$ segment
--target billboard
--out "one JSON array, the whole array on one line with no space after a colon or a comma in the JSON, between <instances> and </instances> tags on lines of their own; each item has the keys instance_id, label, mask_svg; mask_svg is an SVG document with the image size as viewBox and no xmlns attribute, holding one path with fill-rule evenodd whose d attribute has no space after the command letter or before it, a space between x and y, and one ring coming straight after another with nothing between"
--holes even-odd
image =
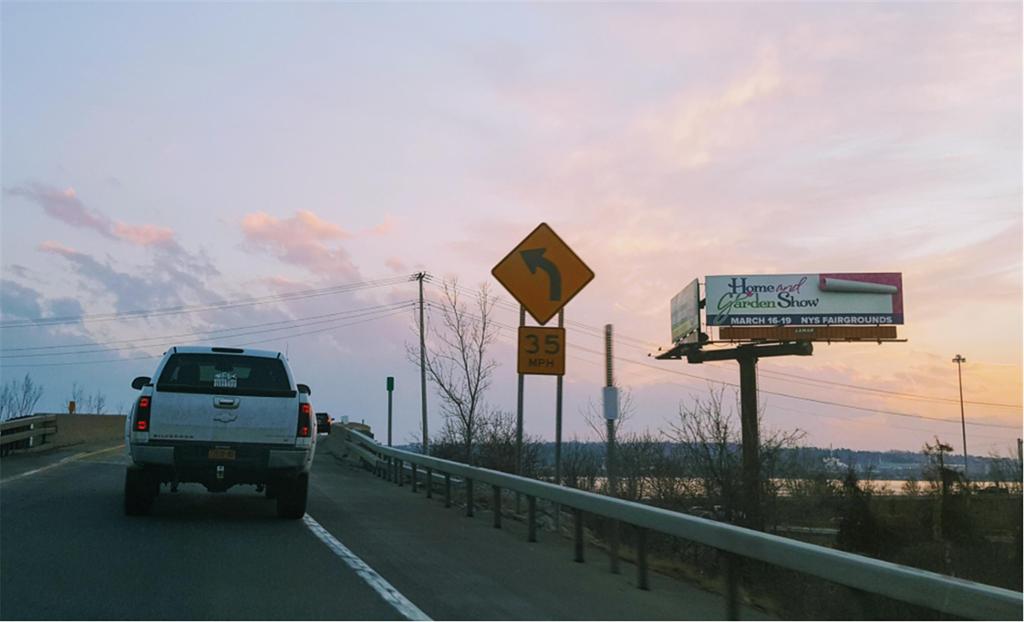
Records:
<instances>
[{"instance_id":1,"label":"billboard","mask_svg":"<svg viewBox=\"0 0 1024 622\"><path fill-rule=\"evenodd\" d=\"M670 303L672 343L698 343L700 333L700 313L698 280L694 279L681 291L672 298Z\"/></svg>"},{"instance_id":2,"label":"billboard","mask_svg":"<svg viewBox=\"0 0 1024 622\"><path fill-rule=\"evenodd\" d=\"M708 326L897 325L904 323L902 273L828 273L823 274L751 275L722 275L706 277L706 314Z\"/></svg>"}]
</instances>

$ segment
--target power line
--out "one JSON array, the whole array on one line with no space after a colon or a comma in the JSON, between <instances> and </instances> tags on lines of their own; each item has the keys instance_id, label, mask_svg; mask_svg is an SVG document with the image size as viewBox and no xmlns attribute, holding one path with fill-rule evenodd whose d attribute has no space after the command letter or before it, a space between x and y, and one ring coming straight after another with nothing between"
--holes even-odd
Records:
<instances>
[{"instance_id":1,"label":"power line","mask_svg":"<svg viewBox=\"0 0 1024 622\"><path fill-rule=\"evenodd\" d=\"M58 317L54 318L39 318L0 322L0 328L5 329L68 324L83 322L101 322L152 317L219 310L276 302L280 302L345 293L366 289L395 285L409 281L408 275L367 281L362 281L322 288L251 298L196 305L188 305L155 309Z\"/></svg>"},{"instance_id":2,"label":"power line","mask_svg":"<svg viewBox=\"0 0 1024 622\"><path fill-rule=\"evenodd\" d=\"M950 423L960 423L953 420L887 410L871 408L837 402L773 391L758 389L759 393L822 404L881 414ZM644 363L627 359L616 357L624 362L654 369L660 369L667 373L672 373L706 381L739 388L738 384L725 381L718 381L679 371L660 368ZM1013 426L975 422L969 422L968 425L1008 429L1020 429L1019 426ZM602 353L592 350L587 350L596 354Z\"/></svg>"},{"instance_id":3,"label":"power line","mask_svg":"<svg viewBox=\"0 0 1024 622\"><path fill-rule=\"evenodd\" d=\"M778 376L797 379L789 381L799 384L815 383L846 388L861 391L878 393L906 399L947 403L959 403L958 399L901 392L839 382L812 378L778 371L765 369L758 372L771 376ZM1023 408L1021 404L1011 404L964 400L964 404L968 404L1017 409Z\"/></svg>"},{"instance_id":4,"label":"power line","mask_svg":"<svg viewBox=\"0 0 1024 622\"><path fill-rule=\"evenodd\" d=\"M905 399L923 401L950 403L959 403L959 399L946 397L932 396L880 389L866 386L812 378L769 369L759 370L759 372L776 379L794 378L790 382L801 384L797 380L867 392L883 394ZM615 343L649 351L645 346L660 347L648 341L624 335L617 332L615 336ZM593 326L573 320L567 320L566 324L580 329L585 333L593 337L603 339L603 328ZM964 400L965 404L1015 409L1021 409L1023 405L968 400ZM518 311L518 305L510 303L499 297L495 296L498 305L509 310ZM456 287L461 293L475 294L475 291L460 285Z\"/></svg>"},{"instance_id":5,"label":"power line","mask_svg":"<svg viewBox=\"0 0 1024 622\"><path fill-rule=\"evenodd\" d=\"M880 414L948 423L959 423L954 420L866 407L773 391L759 389L759 393L815 403L852 409ZM660 367L614 355L615 359L632 365L646 367L664 372L722 385L738 388L739 384L726 381L715 380L705 377L676 370ZM977 422L973 422L968 425L1006 429L1019 429L1019 427ZM582 347L576 346L580 350L603 356L602 352ZM511 329L513 327L494 321L496 325ZM471 317L480 318L473 314L467 313ZM427 305L437 305L431 302Z\"/></svg>"},{"instance_id":6,"label":"power line","mask_svg":"<svg viewBox=\"0 0 1024 622\"><path fill-rule=\"evenodd\" d=\"M400 306L409 306L413 301L398 302L342 311L303 318L294 318L257 324L176 334L144 338L119 340L86 344L43 346L36 348L21 348L17 351L40 349L52 349L74 347L86 347L90 349L67 352L51 352L24 354L0 354L0 359L27 358L35 358L47 356L64 356L135 349L143 346L158 345L172 339L229 332L274 325L286 324L282 327L241 333L236 335L223 335L222 339L264 332L270 332L330 322L352 316L360 316L394 308ZM107 346L126 343L132 345L119 348L111 348Z\"/></svg>"},{"instance_id":7,"label":"power line","mask_svg":"<svg viewBox=\"0 0 1024 622\"><path fill-rule=\"evenodd\" d=\"M321 333L390 317L406 312L406 308L402 307L397 309L355 321L314 330L275 336L270 338L238 343L224 344L232 346L245 346ZM106 359L52 363L43 363L0 365L0 369L15 368L48 367L95 364L116 363L130 361L148 360L159 358L163 354L114 359ZM226 336L227 340L241 335Z\"/></svg>"}]
</instances>

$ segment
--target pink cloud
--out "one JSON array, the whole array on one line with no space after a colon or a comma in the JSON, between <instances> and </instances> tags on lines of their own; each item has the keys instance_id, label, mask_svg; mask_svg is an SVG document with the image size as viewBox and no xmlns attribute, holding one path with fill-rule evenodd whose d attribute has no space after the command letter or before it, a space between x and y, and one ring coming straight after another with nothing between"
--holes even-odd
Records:
<instances>
[{"instance_id":1,"label":"pink cloud","mask_svg":"<svg viewBox=\"0 0 1024 622\"><path fill-rule=\"evenodd\" d=\"M75 227L92 229L106 236L111 238L110 221L106 216L94 210L87 208L78 197L74 188L69 188L62 190L37 184L32 184L26 187L16 187L7 191L8 195L23 197L39 205L48 216Z\"/></svg>"},{"instance_id":2,"label":"pink cloud","mask_svg":"<svg viewBox=\"0 0 1024 622\"><path fill-rule=\"evenodd\" d=\"M392 270L396 272L407 272L408 270L406 264L399 259L394 257L389 257L385 262L385 266Z\"/></svg>"},{"instance_id":3,"label":"pink cloud","mask_svg":"<svg viewBox=\"0 0 1024 622\"><path fill-rule=\"evenodd\" d=\"M48 240L43 242L39 245L38 250L45 252L57 254L64 256L71 256L78 255L78 252L71 248L63 245L55 241Z\"/></svg>"},{"instance_id":4,"label":"pink cloud","mask_svg":"<svg viewBox=\"0 0 1024 622\"><path fill-rule=\"evenodd\" d=\"M397 224L397 222L395 218L389 214L386 214L383 222L369 230L369 233L375 235L386 235L393 232Z\"/></svg>"},{"instance_id":5,"label":"pink cloud","mask_svg":"<svg viewBox=\"0 0 1024 622\"><path fill-rule=\"evenodd\" d=\"M240 223L248 248L269 252L283 262L303 267L315 274L335 277L358 278L358 271L346 249L328 247L323 241L345 239L352 236L339 226L324 220L309 210L299 210L294 217L281 220L263 212L247 214Z\"/></svg>"},{"instance_id":6,"label":"pink cloud","mask_svg":"<svg viewBox=\"0 0 1024 622\"><path fill-rule=\"evenodd\" d=\"M353 236L338 225L325 221L309 210L299 210L294 217L282 220L262 212L258 212L246 215L243 219L242 226L243 231L247 237L267 241L277 241L285 244L288 237L305 239L330 240L348 239Z\"/></svg>"},{"instance_id":7,"label":"pink cloud","mask_svg":"<svg viewBox=\"0 0 1024 622\"><path fill-rule=\"evenodd\" d=\"M105 237L119 240L145 247L153 246L174 251L181 250L175 239L175 234L172 229L149 224L131 225L112 219L98 210L88 208L79 198L75 189L70 187L62 190L38 184L32 184L7 190L8 195L22 197L40 206L48 216L77 228L91 229Z\"/></svg>"},{"instance_id":8,"label":"pink cloud","mask_svg":"<svg viewBox=\"0 0 1024 622\"><path fill-rule=\"evenodd\" d=\"M153 246L168 247L176 245L174 241L174 233L171 229L154 225L128 225L117 221L114 225L113 234L120 239L141 246Z\"/></svg>"}]
</instances>

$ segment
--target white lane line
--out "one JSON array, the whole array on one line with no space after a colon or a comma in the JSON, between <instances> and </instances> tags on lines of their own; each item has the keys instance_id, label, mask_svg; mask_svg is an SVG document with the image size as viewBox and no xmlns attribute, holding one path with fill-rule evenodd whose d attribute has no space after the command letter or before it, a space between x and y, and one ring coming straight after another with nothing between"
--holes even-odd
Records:
<instances>
[{"instance_id":1,"label":"white lane line","mask_svg":"<svg viewBox=\"0 0 1024 622\"><path fill-rule=\"evenodd\" d=\"M63 465L69 462L81 459L122 448L125 446L122 444L117 446L107 448L91 452L82 452L65 458L55 463L0 480L0 485L16 480L40 473Z\"/></svg>"},{"instance_id":2,"label":"white lane line","mask_svg":"<svg viewBox=\"0 0 1024 622\"><path fill-rule=\"evenodd\" d=\"M393 607L407 620L415 620L430 621L431 619L382 577L345 546L308 514L304 514L303 521L309 530L321 540L389 604Z\"/></svg>"}]
</instances>

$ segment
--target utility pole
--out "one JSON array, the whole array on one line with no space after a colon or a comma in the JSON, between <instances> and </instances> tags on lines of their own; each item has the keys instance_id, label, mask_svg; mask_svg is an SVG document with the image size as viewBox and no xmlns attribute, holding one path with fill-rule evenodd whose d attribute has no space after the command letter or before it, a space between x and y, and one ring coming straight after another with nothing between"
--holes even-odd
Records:
<instances>
[{"instance_id":1,"label":"utility pole","mask_svg":"<svg viewBox=\"0 0 1024 622\"><path fill-rule=\"evenodd\" d=\"M958 376L960 403L962 426L963 443L964 465L964 479L967 480L967 467L968 457L966 439L966 432L963 397L962 381L961 364L967 362L967 359L958 354L951 360L956 363L958 368Z\"/></svg>"},{"instance_id":2,"label":"utility pole","mask_svg":"<svg viewBox=\"0 0 1024 622\"><path fill-rule=\"evenodd\" d=\"M419 315L420 349L421 391L422 435L422 443L424 455L429 455L428 427L427 418L425 355L424 300L423 285L426 272L418 272L416 278L419 282Z\"/></svg>"},{"instance_id":3,"label":"utility pole","mask_svg":"<svg viewBox=\"0 0 1024 622\"><path fill-rule=\"evenodd\" d=\"M612 324L605 324L606 383L603 392L603 408L607 429L606 471L608 492L611 497L617 497L617 475L615 463L615 428L618 415L618 393L613 381ZM617 574L619 570L618 547L618 521L613 520L610 524L611 531L609 552L611 572Z\"/></svg>"},{"instance_id":4,"label":"utility pole","mask_svg":"<svg viewBox=\"0 0 1024 622\"><path fill-rule=\"evenodd\" d=\"M608 323L605 327L606 382L603 395L603 408L606 421L607 443L607 484L610 496L617 496L617 483L614 465L615 435L615 426L618 415L618 396L613 380L612 329L612 325Z\"/></svg>"}]
</instances>

